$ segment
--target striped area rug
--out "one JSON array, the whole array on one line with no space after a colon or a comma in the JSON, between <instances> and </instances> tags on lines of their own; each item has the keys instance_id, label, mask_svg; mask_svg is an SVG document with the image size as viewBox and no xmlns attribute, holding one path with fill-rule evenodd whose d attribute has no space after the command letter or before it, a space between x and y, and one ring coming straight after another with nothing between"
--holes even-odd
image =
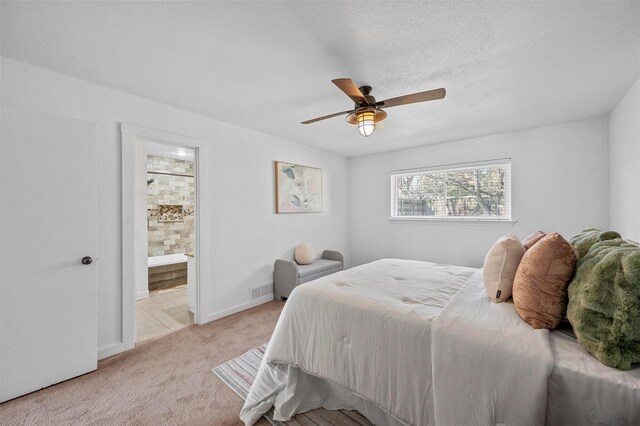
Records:
<instances>
[{"instance_id":1,"label":"striped area rug","mask_svg":"<svg viewBox=\"0 0 640 426\"><path fill-rule=\"evenodd\" d=\"M267 347L265 344L241 355L211 370L245 401ZM298 414L287 422L281 422L273 419L273 407L264 416L273 426L308 426L312 425L343 426L359 425L368 426L372 424L357 411L341 410L328 410L321 408Z\"/></svg>"}]
</instances>

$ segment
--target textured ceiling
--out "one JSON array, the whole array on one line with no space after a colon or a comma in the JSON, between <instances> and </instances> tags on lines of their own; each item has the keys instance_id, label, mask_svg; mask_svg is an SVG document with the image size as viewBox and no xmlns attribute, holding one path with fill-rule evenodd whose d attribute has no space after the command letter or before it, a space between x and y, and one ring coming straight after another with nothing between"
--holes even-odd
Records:
<instances>
[{"instance_id":1,"label":"textured ceiling","mask_svg":"<svg viewBox=\"0 0 640 426\"><path fill-rule=\"evenodd\" d=\"M513 1L451 2L133 2L2 2L1 47L2 55L249 128L348 156L354 156L514 130L608 114L640 74L640 1ZM373 95L380 99L441 87L447 88L447 97L441 101L390 108L383 127L370 138L363 138L340 117L303 127L299 121L351 108L352 102L329 82L332 78L350 77L357 83L373 85Z\"/></svg>"}]
</instances>

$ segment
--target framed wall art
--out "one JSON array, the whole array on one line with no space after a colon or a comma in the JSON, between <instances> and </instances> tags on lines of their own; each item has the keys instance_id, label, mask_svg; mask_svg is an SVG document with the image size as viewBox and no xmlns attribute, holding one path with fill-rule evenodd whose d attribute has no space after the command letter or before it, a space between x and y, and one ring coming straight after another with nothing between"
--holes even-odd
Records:
<instances>
[{"instance_id":1,"label":"framed wall art","mask_svg":"<svg viewBox=\"0 0 640 426\"><path fill-rule=\"evenodd\" d=\"M305 166L285 162L275 161L276 203L276 213L301 213L322 212L322 170L318 168Z\"/></svg>"}]
</instances>

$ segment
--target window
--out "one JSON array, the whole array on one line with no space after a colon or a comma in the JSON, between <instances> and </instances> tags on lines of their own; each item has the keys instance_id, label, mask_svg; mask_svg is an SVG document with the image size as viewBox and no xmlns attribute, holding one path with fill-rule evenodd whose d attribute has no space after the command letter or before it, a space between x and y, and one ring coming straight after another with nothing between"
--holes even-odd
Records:
<instances>
[{"instance_id":1,"label":"window","mask_svg":"<svg viewBox=\"0 0 640 426\"><path fill-rule=\"evenodd\" d=\"M511 220L510 158L479 163L471 163L392 172L391 177L391 219L435 219L474 220Z\"/></svg>"}]
</instances>

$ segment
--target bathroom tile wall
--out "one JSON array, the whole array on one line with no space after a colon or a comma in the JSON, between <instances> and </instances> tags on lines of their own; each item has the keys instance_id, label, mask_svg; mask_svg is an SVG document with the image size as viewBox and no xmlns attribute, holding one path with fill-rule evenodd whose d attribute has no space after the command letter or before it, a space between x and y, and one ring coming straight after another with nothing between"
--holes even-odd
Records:
<instances>
[{"instance_id":1,"label":"bathroom tile wall","mask_svg":"<svg viewBox=\"0 0 640 426\"><path fill-rule=\"evenodd\" d=\"M156 256L189 252L194 251L195 241L195 191L194 162L149 155L147 163L147 180L155 180L147 186L148 206L148 256ZM177 205L182 206L182 219L174 221L162 221L158 215L159 205ZM168 174L160 174L151 172L170 173ZM176 174L187 176L174 176Z\"/></svg>"}]
</instances>

